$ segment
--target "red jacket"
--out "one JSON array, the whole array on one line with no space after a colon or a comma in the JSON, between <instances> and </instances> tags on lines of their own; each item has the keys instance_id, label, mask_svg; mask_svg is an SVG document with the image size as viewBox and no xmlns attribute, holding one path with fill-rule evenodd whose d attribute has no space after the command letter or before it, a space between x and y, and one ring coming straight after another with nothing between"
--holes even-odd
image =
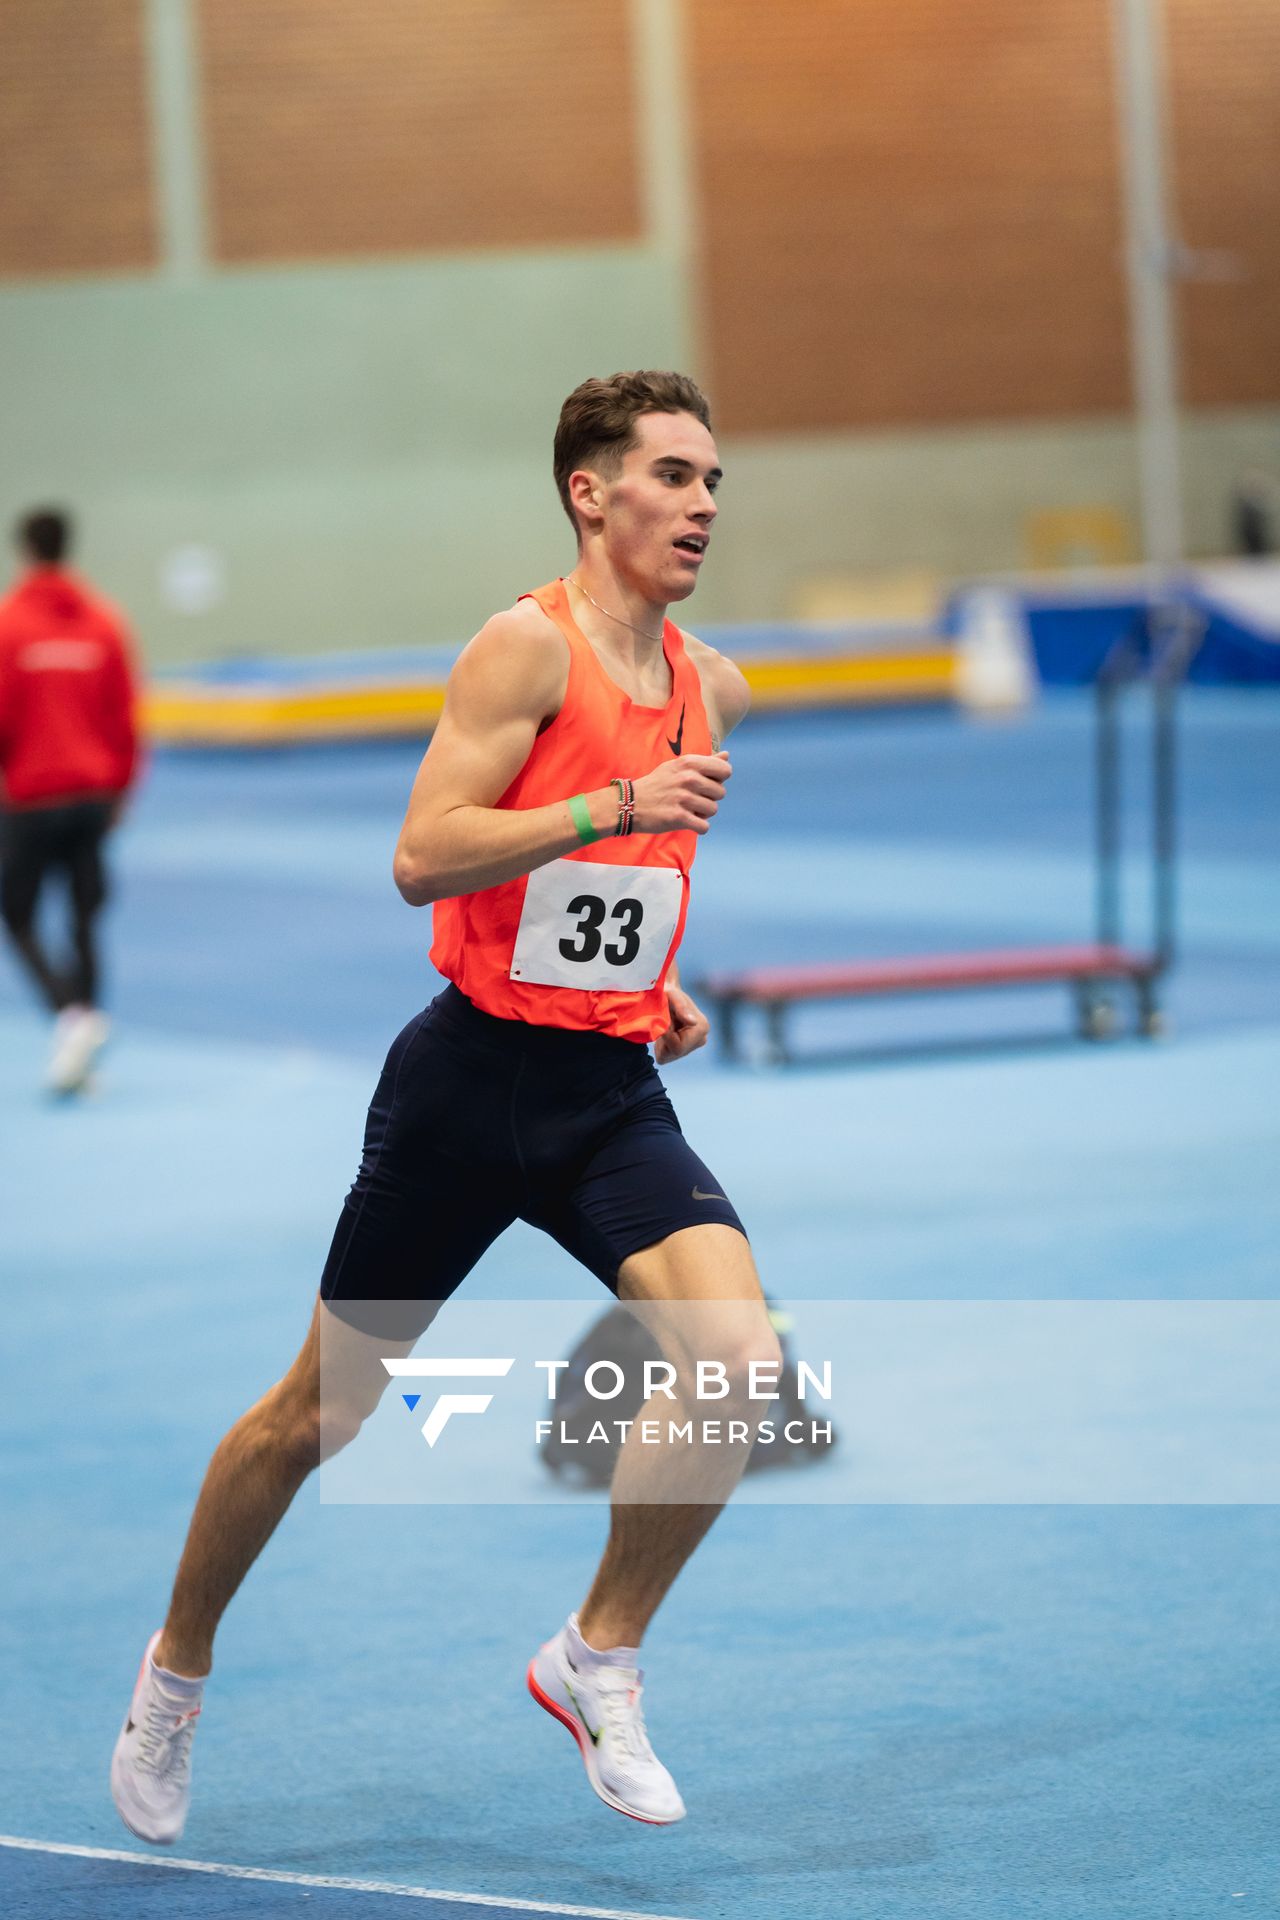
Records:
<instances>
[{"instance_id":1,"label":"red jacket","mask_svg":"<svg viewBox=\"0 0 1280 1920\"><path fill-rule=\"evenodd\" d=\"M68 572L57 566L35 566L0 603L0 773L5 801L14 809L95 795L117 795L129 786L137 766L136 687L128 632L113 609Z\"/></svg>"}]
</instances>

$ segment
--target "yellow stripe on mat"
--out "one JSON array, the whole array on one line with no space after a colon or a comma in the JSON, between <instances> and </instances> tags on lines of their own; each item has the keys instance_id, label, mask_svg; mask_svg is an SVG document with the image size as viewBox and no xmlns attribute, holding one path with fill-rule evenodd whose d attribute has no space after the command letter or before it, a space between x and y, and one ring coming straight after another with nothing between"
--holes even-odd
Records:
<instances>
[{"instance_id":1,"label":"yellow stripe on mat","mask_svg":"<svg viewBox=\"0 0 1280 1920\"><path fill-rule=\"evenodd\" d=\"M798 705L835 705L944 700L955 696L955 655L951 648L940 647L908 654L866 654L799 659L787 657L743 661L742 668L757 708Z\"/></svg>"},{"instance_id":2,"label":"yellow stripe on mat","mask_svg":"<svg viewBox=\"0 0 1280 1920\"><path fill-rule=\"evenodd\" d=\"M144 698L144 723L152 739L164 744L272 744L283 741L422 733L431 731L443 707L444 685L409 683L335 689L248 690L195 686L152 686Z\"/></svg>"}]
</instances>

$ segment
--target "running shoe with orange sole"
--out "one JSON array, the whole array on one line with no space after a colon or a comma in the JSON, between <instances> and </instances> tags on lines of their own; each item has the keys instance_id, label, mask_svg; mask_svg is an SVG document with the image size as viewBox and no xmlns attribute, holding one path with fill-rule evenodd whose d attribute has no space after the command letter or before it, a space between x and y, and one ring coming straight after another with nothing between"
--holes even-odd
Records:
<instances>
[{"instance_id":1,"label":"running shoe with orange sole","mask_svg":"<svg viewBox=\"0 0 1280 1920\"><path fill-rule=\"evenodd\" d=\"M527 1684L532 1697L572 1733L578 1744L590 1784L598 1796L613 1809L641 1822L662 1825L678 1822L687 1812L672 1776L653 1753L642 1712L643 1672L636 1668L608 1665L585 1667L575 1664L569 1648L567 1626L541 1648L528 1667Z\"/></svg>"}]
</instances>

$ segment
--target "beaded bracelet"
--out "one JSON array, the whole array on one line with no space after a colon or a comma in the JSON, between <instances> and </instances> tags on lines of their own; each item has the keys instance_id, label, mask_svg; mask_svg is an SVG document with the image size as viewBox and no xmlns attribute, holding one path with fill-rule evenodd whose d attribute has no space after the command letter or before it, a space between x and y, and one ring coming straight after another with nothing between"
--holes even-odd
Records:
<instances>
[{"instance_id":1,"label":"beaded bracelet","mask_svg":"<svg viewBox=\"0 0 1280 1920\"><path fill-rule=\"evenodd\" d=\"M619 796L619 807L617 821L614 831L615 837L624 837L632 833L634 822L635 788L633 780L614 777L609 784L617 788Z\"/></svg>"}]
</instances>

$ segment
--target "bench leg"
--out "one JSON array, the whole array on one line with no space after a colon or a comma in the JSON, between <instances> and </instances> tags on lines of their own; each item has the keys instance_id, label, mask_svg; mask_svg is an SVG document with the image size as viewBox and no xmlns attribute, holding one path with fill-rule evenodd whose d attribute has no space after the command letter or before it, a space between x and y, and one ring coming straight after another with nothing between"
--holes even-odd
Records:
<instances>
[{"instance_id":1,"label":"bench leg","mask_svg":"<svg viewBox=\"0 0 1280 1920\"><path fill-rule=\"evenodd\" d=\"M785 1041L784 1022L787 1002L770 1000L765 1007L766 1043L766 1057L769 1064L779 1065L786 1064L789 1056Z\"/></svg>"},{"instance_id":2,"label":"bench leg","mask_svg":"<svg viewBox=\"0 0 1280 1920\"><path fill-rule=\"evenodd\" d=\"M1142 975L1135 981L1140 1032L1147 1038L1159 1038L1165 1036L1168 1030L1166 1018L1158 1003L1155 975Z\"/></svg>"},{"instance_id":3,"label":"bench leg","mask_svg":"<svg viewBox=\"0 0 1280 1920\"><path fill-rule=\"evenodd\" d=\"M1116 1010L1113 1002L1096 981L1080 981L1075 988L1077 1031L1080 1038L1093 1041L1109 1038L1116 1028Z\"/></svg>"}]
</instances>

